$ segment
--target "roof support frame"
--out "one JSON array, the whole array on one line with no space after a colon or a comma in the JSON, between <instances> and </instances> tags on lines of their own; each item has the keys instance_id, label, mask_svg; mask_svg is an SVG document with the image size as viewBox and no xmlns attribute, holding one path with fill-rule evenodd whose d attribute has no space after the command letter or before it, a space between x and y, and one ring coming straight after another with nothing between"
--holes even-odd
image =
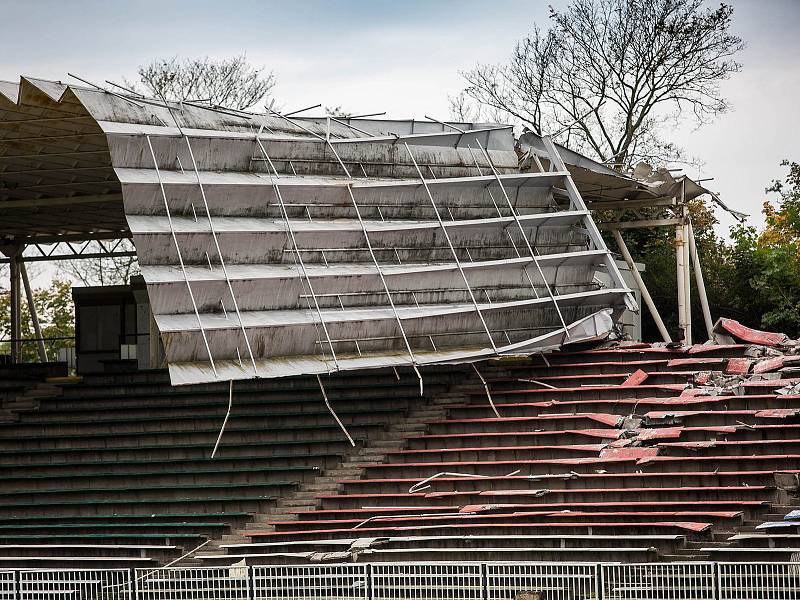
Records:
<instances>
[{"instance_id":1,"label":"roof support frame","mask_svg":"<svg viewBox=\"0 0 800 600\"><path fill-rule=\"evenodd\" d=\"M566 336L569 337L569 331L557 301L537 259L536 254L520 222L519 216L516 211L511 201L499 175L488 153L482 145L476 140L478 146L488 163L496 179L516 224L526 245L531 258L539 273L561 322ZM525 269L526 274L536 294L533 282Z\"/></svg>"},{"instance_id":2,"label":"roof support frame","mask_svg":"<svg viewBox=\"0 0 800 600\"><path fill-rule=\"evenodd\" d=\"M476 300L468 279L462 267L461 262L456 251L452 244L449 234L442 220L434 199L422 172L408 144L403 143L418 173L419 177L422 182L438 222L450 249L455 262L461 274L470 296L478 316L485 330L493 351L497 354L497 347L479 306Z\"/></svg>"},{"instance_id":3,"label":"roof support frame","mask_svg":"<svg viewBox=\"0 0 800 600\"><path fill-rule=\"evenodd\" d=\"M197 305L186 271L177 237L172 222L168 200L164 186L160 176L160 172L157 159L149 135L147 135L146 139L159 179L160 187L170 228L180 265L195 314L208 355L210 364L215 377L219 376L218 375L206 333L201 320Z\"/></svg>"},{"instance_id":4,"label":"roof support frame","mask_svg":"<svg viewBox=\"0 0 800 600\"><path fill-rule=\"evenodd\" d=\"M272 183L276 197L280 204L288 236L289 236L299 265L305 279L314 302L318 318L328 343L331 353L332 359L337 370L338 370L338 362L333 344L326 324L321 312L318 301L314 293L313 286L307 272L301 253L298 248L294 234L277 180L278 174L257 132L255 136L255 140L264 158L268 163L272 171L268 171L269 178ZM322 352L322 346L320 343L320 349Z\"/></svg>"},{"instance_id":5,"label":"roof support frame","mask_svg":"<svg viewBox=\"0 0 800 600\"><path fill-rule=\"evenodd\" d=\"M202 183L200 177L192 147L188 136L184 136L189 154L196 177L212 236L235 311L251 361L253 369L255 375L258 376L258 369L246 329L244 325L238 303L232 286L229 278L225 262L210 212L204 188Z\"/></svg>"},{"instance_id":6,"label":"roof support frame","mask_svg":"<svg viewBox=\"0 0 800 600\"><path fill-rule=\"evenodd\" d=\"M550 160L551 169L559 171L567 171L566 165L552 140L549 136L543 136L542 140ZM586 206L570 174L565 179L566 188L572 205L579 210L588 211ZM627 289L625 282L611 254L607 252L608 271L611 278L618 288ZM603 248L605 245L599 230L597 226L591 218L584 219L585 227L596 248ZM631 293L629 292L624 295L627 308L634 312L638 311L638 307Z\"/></svg>"}]
</instances>

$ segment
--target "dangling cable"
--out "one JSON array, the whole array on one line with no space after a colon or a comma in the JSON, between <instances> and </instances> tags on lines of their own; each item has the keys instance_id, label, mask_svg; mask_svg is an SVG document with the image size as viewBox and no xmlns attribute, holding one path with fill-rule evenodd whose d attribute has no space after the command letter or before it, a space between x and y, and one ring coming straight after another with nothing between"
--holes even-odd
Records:
<instances>
[{"instance_id":1,"label":"dangling cable","mask_svg":"<svg viewBox=\"0 0 800 600\"><path fill-rule=\"evenodd\" d=\"M489 387L483 376L480 373L475 363L472 363L473 368L475 371L479 379L481 380L491 407L493 411L497 418L502 418L497 409L494 403L490 393Z\"/></svg>"},{"instance_id":2,"label":"dangling cable","mask_svg":"<svg viewBox=\"0 0 800 600\"><path fill-rule=\"evenodd\" d=\"M419 382L419 392L420 396L424 396L424 385L422 376L416 364L415 365L414 363L413 368L418 378Z\"/></svg>"},{"instance_id":3,"label":"dangling cable","mask_svg":"<svg viewBox=\"0 0 800 600\"><path fill-rule=\"evenodd\" d=\"M229 419L231 413L232 407L232 402L233 380L229 380L229 401L226 415L223 422L216 442L214 448L212 452L211 458L214 458L218 449L221 440L227 423Z\"/></svg>"},{"instance_id":4,"label":"dangling cable","mask_svg":"<svg viewBox=\"0 0 800 600\"><path fill-rule=\"evenodd\" d=\"M326 392L320 377L317 373L317 379L326 405L328 409L342 430L353 447L356 445L353 439L333 409L330 403L326 393Z\"/></svg>"}]
</instances>

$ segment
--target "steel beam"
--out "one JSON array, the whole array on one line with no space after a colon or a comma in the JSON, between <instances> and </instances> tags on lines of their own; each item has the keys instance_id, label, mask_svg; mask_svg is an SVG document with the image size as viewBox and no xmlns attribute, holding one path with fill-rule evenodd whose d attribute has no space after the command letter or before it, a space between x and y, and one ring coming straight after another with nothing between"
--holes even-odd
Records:
<instances>
[{"instance_id":1,"label":"steel beam","mask_svg":"<svg viewBox=\"0 0 800 600\"><path fill-rule=\"evenodd\" d=\"M11 347L11 360L12 364L17 364L22 362L22 344L21 339L22 335L21 316L21 272L19 258L22 251L22 246L14 246L9 249L4 251L10 258L10 325Z\"/></svg>"},{"instance_id":2,"label":"steel beam","mask_svg":"<svg viewBox=\"0 0 800 600\"><path fill-rule=\"evenodd\" d=\"M41 362L47 362L47 353L34 300L34 296L32 291L24 261L20 261L19 267L26 295L28 308L37 342L39 358Z\"/></svg>"},{"instance_id":3,"label":"steel beam","mask_svg":"<svg viewBox=\"0 0 800 600\"><path fill-rule=\"evenodd\" d=\"M642 220L616 222L598 223L598 228L602 230L636 229L641 228L649 228L667 226L683 226L685 219L681 218L664 218L666 219Z\"/></svg>"},{"instance_id":4,"label":"steel beam","mask_svg":"<svg viewBox=\"0 0 800 600\"><path fill-rule=\"evenodd\" d=\"M0 200L0 209L31 208L78 205L108 202L122 202L122 193L113 193L102 195L91 195L64 197L41 198L37 199Z\"/></svg>"},{"instance_id":5,"label":"steel beam","mask_svg":"<svg viewBox=\"0 0 800 600\"><path fill-rule=\"evenodd\" d=\"M612 232L622 255L636 283L640 290L643 299L649 310L664 341L668 343L672 341L658 310L640 274L633 258L619 231L613 229Z\"/></svg>"},{"instance_id":6,"label":"steel beam","mask_svg":"<svg viewBox=\"0 0 800 600\"><path fill-rule=\"evenodd\" d=\"M689 224L689 238L690 250L693 262L693 266L698 290L698 294L701 304L706 331L709 340L713 340L713 327L714 323L710 311L700 260L698 254L693 228L691 222Z\"/></svg>"}]
</instances>

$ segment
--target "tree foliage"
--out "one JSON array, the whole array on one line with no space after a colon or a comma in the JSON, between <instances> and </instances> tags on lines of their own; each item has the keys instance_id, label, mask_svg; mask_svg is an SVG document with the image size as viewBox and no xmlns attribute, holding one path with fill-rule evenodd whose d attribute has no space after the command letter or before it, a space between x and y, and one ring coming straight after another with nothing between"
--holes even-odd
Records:
<instances>
[{"instance_id":1,"label":"tree foliage","mask_svg":"<svg viewBox=\"0 0 800 600\"><path fill-rule=\"evenodd\" d=\"M767 189L767 193L776 193L778 197L774 204L768 201L764 203L763 212L766 222L765 230L758 232L754 227L738 226L732 232L731 262L735 265L731 288L741 306L747 308L753 321L760 319L760 326L785 332L792 337L800 337L800 163L784 161L783 165L789 167L789 173L784 182L776 181Z\"/></svg>"},{"instance_id":2,"label":"tree foliage","mask_svg":"<svg viewBox=\"0 0 800 600\"><path fill-rule=\"evenodd\" d=\"M546 31L535 25L531 35L518 42L508 64L480 64L462 74L467 84L462 93L450 101L456 117L481 116L482 111L504 116L538 133L553 133L564 130L559 140L576 150L627 168L640 160L655 162L678 158L681 152L664 136L666 127L687 118L699 126L730 108L720 91L719 83L741 68L733 58L744 46L742 40L729 32L733 9L725 3L714 9L703 9L703 0L574 0L563 12L550 8L551 25Z\"/></svg>"},{"instance_id":3,"label":"tree foliage","mask_svg":"<svg viewBox=\"0 0 800 600\"><path fill-rule=\"evenodd\" d=\"M274 74L253 66L247 60L244 54L228 59L215 60L207 57L182 59L177 57L155 60L138 68L139 79L149 93L169 100L206 102L212 105L240 110L246 109L267 98L275 84Z\"/></svg>"},{"instance_id":4,"label":"tree foliage","mask_svg":"<svg viewBox=\"0 0 800 600\"><path fill-rule=\"evenodd\" d=\"M49 360L55 360L59 348L74 346L75 325L74 310L71 294L71 286L69 282L55 279L48 288L32 290L36 308ZM6 340L10 339L10 294L3 292L0 296L0 338ZM22 339L31 339L36 337L26 299L22 300ZM34 340L22 344L23 360L27 362L38 361L38 345ZM10 343L4 340L0 344L0 354L10 353Z\"/></svg>"},{"instance_id":5,"label":"tree foliage","mask_svg":"<svg viewBox=\"0 0 800 600\"><path fill-rule=\"evenodd\" d=\"M730 240L721 239L713 230L714 221L707 210L693 206L692 217L712 315L735 318L750 326L783 332L792 337L800 337L800 164L783 162L790 170L784 181L773 182L766 192L778 195L775 200L764 203L765 228L760 231L752 226L741 224L732 228ZM633 254L648 267L643 277L667 325L673 331L677 329L676 268L672 231L666 228L648 236L626 235L628 242L637 249ZM697 292L694 288L692 295L693 326L695 339L704 339L704 330ZM646 339L659 339L654 324L649 316L643 319Z\"/></svg>"}]
</instances>

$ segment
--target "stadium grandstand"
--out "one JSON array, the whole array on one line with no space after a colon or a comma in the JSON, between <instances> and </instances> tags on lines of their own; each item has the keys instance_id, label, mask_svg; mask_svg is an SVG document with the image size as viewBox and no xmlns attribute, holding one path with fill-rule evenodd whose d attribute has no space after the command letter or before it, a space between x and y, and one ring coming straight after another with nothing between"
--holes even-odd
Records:
<instances>
[{"instance_id":1,"label":"stadium grandstand","mask_svg":"<svg viewBox=\"0 0 800 600\"><path fill-rule=\"evenodd\" d=\"M626 248L618 262L605 244L592 211L667 204L708 192L688 179L649 183L628 177L532 133L515 141L512 128L502 124L258 114L195 102L167 102L88 82L76 85L25 77L0 84L0 249L10 267L10 340L0 368L0 600L262 598L636 599L800 598L800 342L723 318L707 323L708 341L693 344L687 328L681 341L638 342L639 302L652 306ZM75 288L76 345L54 358L38 344L38 362L23 362L21 323L28 262L136 254L142 273L125 286ZM691 230L685 218L675 219L685 250L684 304L688 304ZM86 254L81 244L100 241L102 252Z\"/></svg>"}]
</instances>

